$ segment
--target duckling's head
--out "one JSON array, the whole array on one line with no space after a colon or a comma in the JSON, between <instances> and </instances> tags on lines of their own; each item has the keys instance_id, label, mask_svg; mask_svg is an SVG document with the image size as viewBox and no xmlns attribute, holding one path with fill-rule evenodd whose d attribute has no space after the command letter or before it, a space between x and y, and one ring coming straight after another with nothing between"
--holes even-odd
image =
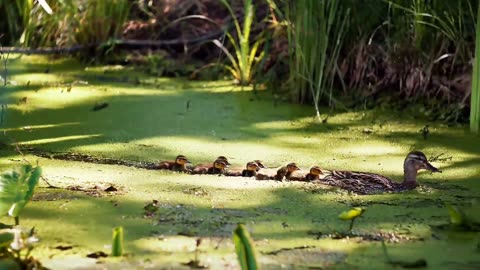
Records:
<instances>
[{"instance_id":1,"label":"duckling's head","mask_svg":"<svg viewBox=\"0 0 480 270\"><path fill-rule=\"evenodd\" d=\"M224 156L218 156L216 160L220 160L224 161L227 166L230 165L231 165L228 161L228 159Z\"/></svg>"},{"instance_id":2,"label":"duckling's head","mask_svg":"<svg viewBox=\"0 0 480 270\"><path fill-rule=\"evenodd\" d=\"M438 169L429 163L424 153L423 153L419 151L411 151L407 156L404 162L404 170L410 170L415 169L415 171L417 171L421 169L425 169L430 171L433 172L440 172L441 174L441 170Z\"/></svg>"},{"instance_id":3,"label":"duckling's head","mask_svg":"<svg viewBox=\"0 0 480 270\"><path fill-rule=\"evenodd\" d=\"M259 170L261 168L265 168L265 166L264 166L262 161L260 160L254 160L254 161L257 165L258 166L257 170Z\"/></svg>"},{"instance_id":4,"label":"duckling's head","mask_svg":"<svg viewBox=\"0 0 480 270\"><path fill-rule=\"evenodd\" d=\"M314 166L310 168L310 174L317 176L318 176L322 174L322 169L321 171L320 167L316 166Z\"/></svg>"},{"instance_id":5,"label":"duckling's head","mask_svg":"<svg viewBox=\"0 0 480 270\"><path fill-rule=\"evenodd\" d=\"M188 163L190 163L190 162L187 158L186 156L182 155L178 155L175 160L175 164L176 163L180 165L184 165Z\"/></svg>"},{"instance_id":6,"label":"duckling's head","mask_svg":"<svg viewBox=\"0 0 480 270\"><path fill-rule=\"evenodd\" d=\"M290 163L288 164L287 165L287 171L291 173L295 171L300 170L300 168L295 164L297 163Z\"/></svg>"},{"instance_id":7,"label":"duckling's head","mask_svg":"<svg viewBox=\"0 0 480 270\"><path fill-rule=\"evenodd\" d=\"M251 171L257 171L259 168L259 166L257 162L253 161L254 162L248 162L246 166L246 170Z\"/></svg>"},{"instance_id":8,"label":"duckling's head","mask_svg":"<svg viewBox=\"0 0 480 270\"><path fill-rule=\"evenodd\" d=\"M223 170L227 167L227 165L225 161L220 159L218 159L214 161L214 168L218 169Z\"/></svg>"}]
</instances>

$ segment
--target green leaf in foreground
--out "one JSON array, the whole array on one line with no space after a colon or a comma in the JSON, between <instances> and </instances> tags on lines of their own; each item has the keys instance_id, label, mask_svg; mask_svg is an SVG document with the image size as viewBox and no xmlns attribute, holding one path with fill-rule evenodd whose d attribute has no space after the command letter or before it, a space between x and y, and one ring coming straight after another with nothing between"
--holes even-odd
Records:
<instances>
[{"instance_id":1,"label":"green leaf in foreground","mask_svg":"<svg viewBox=\"0 0 480 270\"><path fill-rule=\"evenodd\" d=\"M452 204L446 204L446 205L450 218L451 225L452 224L456 226L460 226L464 225L465 221L465 216L461 210L456 207L451 205Z\"/></svg>"},{"instance_id":2,"label":"green leaf in foreground","mask_svg":"<svg viewBox=\"0 0 480 270\"><path fill-rule=\"evenodd\" d=\"M243 270L254 270L259 269L256 259L255 251L252 242L251 238L246 228L243 224L238 224L233 234L233 239L235 246L235 248L241 268Z\"/></svg>"},{"instance_id":3,"label":"green leaf in foreground","mask_svg":"<svg viewBox=\"0 0 480 270\"><path fill-rule=\"evenodd\" d=\"M342 212L338 217L340 219L344 220L348 220L352 221L350 223L349 230L350 232L353 228L354 223L355 219L361 216L365 211L365 209L360 207L355 207L347 211Z\"/></svg>"},{"instance_id":4,"label":"green leaf in foreground","mask_svg":"<svg viewBox=\"0 0 480 270\"><path fill-rule=\"evenodd\" d=\"M112 256L116 257L124 255L123 254L123 227L115 227L113 230L112 249Z\"/></svg>"},{"instance_id":5,"label":"green leaf in foreground","mask_svg":"<svg viewBox=\"0 0 480 270\"><path fill-rule=\"evenodd\" d=\"M461 209L460 208L447 203L446 202L446 207L448 211L450 218L450 222L454 227L459 228L463 230L470 231L480 231L479 212L479 208L477 204L472 205L468 207Z\"/></svg>"},{"instance_id":6,"label":"green leaf in foreground","mask_svg":"<svg viewBox=\"0 0 480 270\"><path fill-rule=\"evenodd\" d=\"M34 168L30 165L22 165L5 172L0 175L0 216L8 215L17 218L20 214L22 210L32 197L36 186L37 186L41 173L41 168L37 166Z\"/></svg>"},{"instance_id":7,"label":"green leaf in foreground","mask_svg":"<svg viewBox=\"0 0 480 270\"><path fill-rule=\"evenodd\" d=\"M345 220L351 220L356 218L360 216L364 213L365 209L360 207L356 207L346 211L342 212L339 216L340 219Z\"/></svg>"}]
</instances>

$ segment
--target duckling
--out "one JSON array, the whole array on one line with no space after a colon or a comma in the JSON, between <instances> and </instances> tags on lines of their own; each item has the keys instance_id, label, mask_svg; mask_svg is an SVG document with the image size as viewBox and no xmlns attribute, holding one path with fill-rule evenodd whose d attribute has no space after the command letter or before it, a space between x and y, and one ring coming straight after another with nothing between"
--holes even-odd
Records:
<instances>
[{"instance_id":1,"label":"duckling","mask_svg":"<svg viewBox=\"0 0 480 270\"><path fill-rule=\"evenodd\" d=\"M364 195L388 191L392 192L396 192L414 188L418 185L416 178L417 173L421 168L433 172L441 172L441 171L429 163L424 153L417 151L411 151L406 157L404 161L404 180L402 183L396 182L382 175L372 173L348 171L331 171L321 180L329 185L337 186L341 188L355 192L355 193Z\"/></svg>"},{"instance_id":2,"label":"duckling","mask_svg":"<svg viewBox=\"0 0 480 270\"><path fill-rule=\"evenodd\" d=\"M285 179L288 179L293 172L300 170L300 168L295 164L297 163L290 163L285 166L282 167L277 170L277 174L274 177L275 180L282 181Z\"/></svg>"},{"instance_id":3,"label":"duckling","mask_svg":"<svg viewBox=\"0 0 480 270\"><path fill-rule=\"evenodd\" d=\"M162 169L176 171L181 171L186 172L190 170L187 168L187 164L190 163L186 156L182 155L178 155L175 160L176 161L163 161L159 162L156 166L157 169Z\"/></svg>"},{"instance_id":4,"label":"duckling","mask_svg":"<svg viewBox=\"0 0 480 270\"><path fill-rule=\"evenodd\" d=\"M218 159L213 163L213 166L209 168L208 167L207 174L224 174L225 172L226 166L227 168L227 164L224 160Z\"/></svg>"},{"instance_id":5,"label":"duckling","mask_svg":"<svg viewBox=\"0 0 480 270\"><path fill-rule=\"evenodd\" d=\"M260 169L264 168L268 168L265 166L264 166L263 162L260 160L254 160L253 162L257 164L257 170L256 168L257 173Z\"/></svg>"},{"instance_id":6,"label":"duckling","mask_svg":"<svg viewBox=\"0 0 480 270\"><path fill-rule=\"evenodd\" d=\"M312 166L308 174L306 174L305 179L305 180L310 181L315 181L320 179L320 175L324 174L323 173L319 166Z\"/></svg>"},{"instance_id":7,"label":"duckling","mask_svg":"<svg viewBox=\"0 0 480 270\"><path fill-rule=\"evenodd\" d=\"M294 163L290 163L285 166L283 166L277 169L269 168L262 168L258 170L256 176L255 176L257 180L273 180L271 179L282 181L286 176L288 177L294 171L299 170L298 166Z\"/></svg>"},{"instance_id":8,"label":"duckling","mask_svg":"<svg viewBox=\"0 0 480 270\"><path fill-rule=\"evenodd\" d=\"M251 162L248 162L246 165L246 169L243 170L241 174L241 176L246 177L251 177L256 176L258 170L260 169L259 162L255 161ZM263 164L262 165L263 167Z\"/></svg>"},{"instance_id":9,"label":"duckling","mask_svg":"<svg viewBox=\"0 0 480 270\"><path fill-rule=\"evenodd\" d=\"M224 156L220 156L216 158L212 164L199 164L193 167L192 170L192 174L207 174L209 168L214 167L217 160L220 160L225 162L227 166L230 165L227 158Z\"/></svg>"},{"instance_id":10,"label":"duckling","mask_svg":"<svg viewBox=\"0 0 480 270\"><path fill-rule=\"evenodd\" d=\"M310 181L319 180L322 173L321 169L317 166L312 166L309 171L303 170L297 170L291 173L291 175L287 178L288 180L297 181Z\"/></svg>"}]
</instances>

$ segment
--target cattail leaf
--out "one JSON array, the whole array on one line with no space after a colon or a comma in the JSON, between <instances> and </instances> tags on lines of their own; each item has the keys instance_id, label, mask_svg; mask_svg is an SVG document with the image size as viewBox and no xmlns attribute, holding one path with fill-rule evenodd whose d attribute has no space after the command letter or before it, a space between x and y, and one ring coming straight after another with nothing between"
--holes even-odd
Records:
<instances>
[{"instance_id":1,"label":"cattail leaf","mask_svg":"<svg viewBox=\"0 0 480 270\"><path fill-rule=\"evenodd\" d=\"M233 239L240 266L242 270L255 270L259 269L256 259L256 254L252 242L251 238L246 228L243 224L238 224L233 234Z\"/></svg>"},{"instance_id":2,"label":"cattail leaf","mask_svg":"<svg viewBox=\"0 0 480 270\"><path fill-rule=\"evenodd\" d=\"M113 230L112 249L112 256L116 257L124 255L123 254L123 227L115 227Z\"/></svg>"}]
</instances>

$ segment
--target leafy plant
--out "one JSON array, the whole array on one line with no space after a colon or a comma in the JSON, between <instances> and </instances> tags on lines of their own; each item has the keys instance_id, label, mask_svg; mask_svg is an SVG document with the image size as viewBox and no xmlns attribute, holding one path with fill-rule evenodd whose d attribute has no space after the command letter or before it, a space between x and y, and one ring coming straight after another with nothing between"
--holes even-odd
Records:
<instances>
[{"instance_id":1,"label":"leafy plant","mask_svg":"<svg viewBox=\"0 0 480 270\"><path fill-rule=\"evenodd\" d=\"M238 259L242 270L254 270L259 269L256 258L254 247L250 236L246 228L243 224L238 224L236 228L233 233L233 240Z\"/></svg>"},{"instance_id":2,"label":"leafy plant","mask_svg":"<svg viewBox=\"0 0 480 270\"><path fill-rule=\"evenodd\" d=\"M115 227L113 230L112 249L112 256L117 257L122 256L124 248L123 247L123 227Z\"/></svg>"},{"instance_id":3,"label":"leafy plant","mask_svg":"<svg viewBox=\"0 0 480 270\"><path fill-rule=\"evenodd\" d=\"M10 229L0 229L0 269L44 269L39 262L29 255L38 241L33 228L30 230L23 230L18 227Z\"/></svg>"},{"instance_id":4,"label":"leafy plant","mask_svg":"<svg viewBox=\"0 0 480 270\"><path fill-rule=\"evenodd\" d=\"M220 0L226 8L227 8L233 19L237 39L236 41L232 33L226 32L225 34L232 46L234 51L233 54L229 52L227 48L218 40L213 40L213 43L221 49L226 55L229 60L231 65L223 65L241 85L248 85L253 79L260 61L264 56L264 51L257 53L260 47L265 42L264 38L257 38L255 42L251 45L250 35L255 13L254 10L254 6L251 0L244 0L244 8L245 16L242 28L232 8L227 0Z\"/></svg>"},{"instance_id":5,"label":"leafy plant","mask_svg":"<svg viewBox=\"0 0 480 270\"><path fill-rule=\"evenodd\" d=\"M353 228L354 224L354 222L358 217L362 216L365 211L365 209L360 207L356 207L346 211L342 212L338 217L339 219L344 220L349 220L350 222L349 229L347 229L351 232Z\"/></svg>"},{"instance_id":6,"label":"leafy plant","mask_svg":"<svg viewBox=\"0 0 480 270\"><path fill-rule=\"evenodd\" d=\"M34 168L30 165L24 165L12 169L1 174L0 177L0 216L8 215L14 217L16 226L19 224L19 216L24 207L30 200L38 183L41 173L41 168L37 166Z\"/></svg>"}]
</instances>

